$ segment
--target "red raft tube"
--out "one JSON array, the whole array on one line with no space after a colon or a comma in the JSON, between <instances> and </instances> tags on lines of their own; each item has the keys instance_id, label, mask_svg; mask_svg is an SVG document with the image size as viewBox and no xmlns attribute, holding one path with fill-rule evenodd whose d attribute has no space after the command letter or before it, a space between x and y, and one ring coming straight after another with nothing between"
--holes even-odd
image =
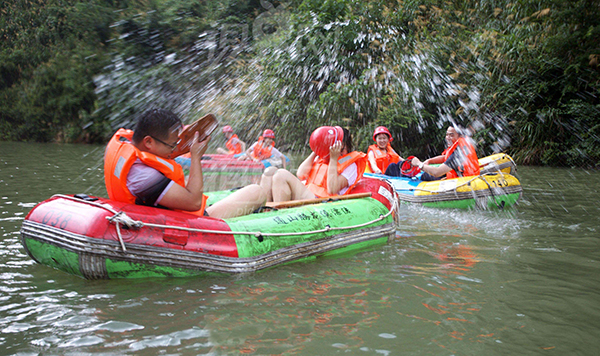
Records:
<instances>
[{"instance_id":1,"label":"red raft tube","mask_svg":"<svg viewBox=\"0 0 600 356\"><path fill-rule=\"evenodd\" d=\"M257 174L262 174L265 168L264 164L260 162L256 162L252 160L245 160L243 161L239 160L232 155L208 154L202 155L202 166L203 172L210 173L234 173ZM175 160L185 169L189 169L191 160L187 155L176 157Z\"/></svg>"},{"instance_id":2,"label":"red raft tube","mask_svg":"<svg viewBox=\"0 0 600 356\"><path fill-rule=\"evenodd\" d=\"M279 203L266 211L229 219L200 217L187 213L123 203L82 195L56 195L34 207L24 220L21 232L21 241L28 255L39 263L88 279L195 276L252 272L291 262L312 260L320 256L328 256L355 251L386 243L396 230L395 221L397 202L393 188L386 182L374 179L363 178L350 194L333 198ZM214 196L224 196L219 191Z\"/></svg>"}]
</instances>

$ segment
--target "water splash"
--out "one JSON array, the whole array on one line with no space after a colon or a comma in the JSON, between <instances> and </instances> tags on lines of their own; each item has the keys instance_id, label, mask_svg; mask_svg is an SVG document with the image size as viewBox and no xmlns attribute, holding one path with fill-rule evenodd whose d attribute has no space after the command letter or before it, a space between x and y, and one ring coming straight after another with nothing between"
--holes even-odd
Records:
<instances>
[{"instance_id":1,"label":"water splash","mask_svg":"<svg viewBox=\"0 0 600 356\"><path fill-rule=\"evenodd\" d=\"M306 148L307 139L314 128L324 124L338 124L352 128L358 148L367 145L373 126L388 125L406 146L419 146L422 134L439 136L439 130L449 124L465 126L468 136L480 131L490 136L492 143L486 153L503 151L512 141L506 129L509 119L495 113L481 113L482 87L460 83L465 74L471 71L483 86L489 72L484 61L461 62L458 58L449 58L450 66L442 64L435 51L451 51L438 42L429 43L430 48L416 48L397 21L374 22L362 13L339 21L315 12L292 20L290 4L280 3L278 7L267 1L261 1L263 11L250 23L221 23L200 34L192 46L183 50L167 50L161 42L153 40L161 35L156 29L148 33L127 33L123 23L114 24L122 30L120 41L142 37L152 49L152 55L143 57L117 54L103 75L96 77L97 93L114 127L131 127L138 113L152 107L160 106L178 112L187 123L211 111L224 124L229 124L248 141L256 139L265 128L276 129L278 145L288 150L301 150ZM216 144L222 144L223 137L217 137ZM484 131L491 126L496 129Z\"/></svg>"}]
</instances>

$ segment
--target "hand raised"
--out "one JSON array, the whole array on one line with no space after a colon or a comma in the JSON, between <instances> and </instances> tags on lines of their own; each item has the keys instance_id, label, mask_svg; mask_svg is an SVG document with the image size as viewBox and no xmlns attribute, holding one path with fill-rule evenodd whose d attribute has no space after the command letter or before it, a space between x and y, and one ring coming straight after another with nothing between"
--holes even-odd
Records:
<instances>
[{"instance_id":1,"label":"hand raised","mask_svg":"<svg viewBox=\"0 0 600 356\"><path fill-rule=\"evenodd\" d=\"M342 148L342 142L340 141L336 141L330 148L330 158L333 160L337 160L340 156Z\"/></svg>"},{"instance_id":2,"label":"hand raised","mask_svg":"<svg viewBox=\"0 0 600 356\"><path fill-rule=\"evenodd\" d=\"M200 141L198 141L199 137L199 133L197 131L194 135L193 143L191 147L190 148L192 159L201 159L202 155L206 152L208 145L209 140L210 142L210 136L207 136L204 140Z\"/></svg>"},{"instance_id":3,"label":"hand raised","mask_svg":"<svg viewBox=\"0 0 600 356\"><path fill-rule=\"evenodd\" d=\"M419 166L419 165L421 162L418 158L414 157L411 161L411 165L414 166Z\"/></svg>"}]
</instances>

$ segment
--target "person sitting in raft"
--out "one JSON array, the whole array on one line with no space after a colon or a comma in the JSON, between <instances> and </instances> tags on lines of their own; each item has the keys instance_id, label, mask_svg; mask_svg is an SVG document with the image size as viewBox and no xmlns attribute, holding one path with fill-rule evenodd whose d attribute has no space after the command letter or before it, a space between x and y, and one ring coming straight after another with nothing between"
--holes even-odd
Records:
<instances>
[{"instance_id":1,"label":"person sitting in raft","mask_svg":"<svg viewBox=\"0 0 600 356\"><path fill-rule=\"evenodd\" d=\"M373 133L373 140L377 143L369 146L367 154L369 166L368 167L373 173L380 174L386 171L387 167L392 163L397 163L402 159L393 149L390 144L393 140L391 134L387 128L383 126L378 126Z\"/></svg>"},{"instance_id":2,"label":"person sitting in raft","mask_svg":"<svg viewBox=\"0 0 600 356\"><path fill-rule=\"evenodd\" d=\"M274 142L275 137L274 130L266 129L260 137L258 141L251 145L249 149L243 155L238 158L240 160L252 160L258 162L263 160L267 160L271 166L286 168L286 157L278 150L274 147L275 141Z\"/></svg>"},{"instance_id":3,"label":"person sitting in raft","mask_svg":"<svg viewBox=\"0 0 600 356\"><path fill-rule=\"evenodd\" d=\"M240 140L237 135L233 133L232 126L227 125L222 128L222 132L223 132L227 139L226 145L226 149L219 147L217 149L217 153L222 154L231 155L240 154L246 150L246 143Z\"/></svg>"},{"instance_id":4,"label":"person sitting in raft","mask_svg":"<svg viewBox=\"0 0 600 356\"><path fill-rule=\"evenodd\" d=\"M201 159L207 148L210 136L198 143L199 133L195 134L194 142L190 148L191 162L189 177L186 185L182 167L169 157L179 142L178 136L183 126L181 121L177 115L169 111L161 109L152 109L143 114L138 120L134 131L123 129L118 130L108 144L105 154L105 180L109 198L121 202L186 211L198 215L219 218L227 218L249 214L266 203L266 192L257 184L246 186L213 205L206 207L207 198L204 193Z\"/></svg>"},{"instance_id":5,"label":"person sitting in raft","mask_svg":"<svg viewBox=\"0 0 600 356\"><path fill-rule=\"evenodd\" d=\"M440 155L426 160L422 162L416 157L412 159L411 165L420 169L423 173L421 180L438 180L445 174L447 179L470 176L476 176L480 174L479 163L475 148L454 126L450 126L447 130L445 139L448 146ZM429 164L441 164L438 166L433 166Z\"/></svg>"},{"instance_id":6,"label":"person sitting in raft","mask_svg":"<svg viewBox=\"0 0 600 356\"><path fill-rule=\"evenodd\" d=\"M316 197L325 197L345 194L358 182L363 175L367 162L366 155L361 152L354 151L351 136L349 131L338 126L326 126L316 129L310 136L310 146L313 152L302 162L297 171L297 176L284 169L267 168L263 174L260 184L267 193L267 200L277 202L293 200L312 199Z\"/></svg>"}]
</instances>

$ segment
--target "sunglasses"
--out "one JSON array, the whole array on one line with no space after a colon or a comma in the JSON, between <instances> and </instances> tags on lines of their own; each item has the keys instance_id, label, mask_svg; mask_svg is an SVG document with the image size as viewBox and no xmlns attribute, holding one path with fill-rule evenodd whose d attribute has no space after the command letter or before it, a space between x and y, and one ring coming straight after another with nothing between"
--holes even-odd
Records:
<instances>
[{"instance_id":1,"label":"sunglasses","mask_svg":"<svg viewBox=\"0 0 600 356\"><path fill-rule=\"evenodd\" d=\"M171 152L172 152L176 149L177 145L181 142L181 139L177 139L179 140L173 145L167 143L153 136L149 136L151 137L155 140L171 148Z\"/></svg>"}]
</instances>

